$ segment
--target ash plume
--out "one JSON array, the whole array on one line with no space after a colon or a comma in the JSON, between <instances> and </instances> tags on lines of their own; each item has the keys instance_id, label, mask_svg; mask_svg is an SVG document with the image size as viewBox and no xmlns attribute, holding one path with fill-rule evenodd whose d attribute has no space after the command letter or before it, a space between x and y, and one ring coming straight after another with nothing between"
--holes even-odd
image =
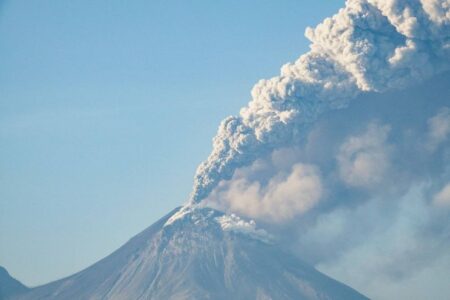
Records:
<instances>
[{"instance_id":1,"label":"ash plume","mask_svg":"<svg viewBox=\"0 0 450 300\"><path fill-rule=\"evenodd\" d=\"M242 108L239 115L229 117L222 121L213 142L213 150L209 157L197 168L190 203L198 203L207 197L220 181L230 179L237 168L250 165L258 158L291 143L305 138L305 131L321 115L327 112L347 107L352 99L361 94L372 92L379 93L408 86L449 69L450 41L450 3L445 0L400 0L392 1L370 0L348 0L343 8L334 16L326 19L315 28L307 28L305 35L311 42L310 51L303 55L295 62L284 65L279 76L259 81L251 91L252 98L248 105Z\"/></svg>"}]
</instances>

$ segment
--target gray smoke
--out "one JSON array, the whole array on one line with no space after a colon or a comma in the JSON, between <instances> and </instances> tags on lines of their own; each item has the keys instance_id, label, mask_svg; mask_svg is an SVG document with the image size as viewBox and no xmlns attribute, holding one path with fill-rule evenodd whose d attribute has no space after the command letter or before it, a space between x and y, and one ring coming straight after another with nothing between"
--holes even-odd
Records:
<instances>
[{"instance_id":1,"label":"gray smoke","mask_svg":"<svg viewBox=\"0 0 450 300\"><path fill-rule=\"evenodd\" d=\"M448 0L399 0L387 1L365 0L349 0L344 7L335 16L326 19L314 29L310 28L306 29L306 37L311 40L310 51L299 58L296 62L287 64L282 67L280 76L258 82L252 90L252 99L248 105L241 109L239 116L229 117L222 121L217 134L213 141L213 150L209 157L198 167L190 202L197 203L204 199L220 181L230 179L237 168L250 165L258 158L268 154L275 149L284 147L295 141L305 138L305 130L320 116L328 111L344 108L359 94L370 92L382 92L408 86L449 69L450 41L450 6Z\"/></svg>"},{"instance_id":2,"label":"gray smoke","mask_svg":"<svg viewBox=\"0 0 450 300\"><path fill-rule=\"evenodd\" d=\"M222 122L213 144L213 152L198 168L190 204L198 203L255 219L278 237L280 243L323 271L376 299L439 299L450 293L449 285L432 274L448 278L449 273L443 266L450 266L450 123L450 0L349 0L344 8L315 28L306 30L306 35L311 41L311 50L293 63L283 66L280 76L261 81L252 89L252 101L235 117L229 117Z\"/></svg>"},{"instance_id":3,"label":"gray smoke","mask_svg":"<svg viewBox=\"0 0 450 300\"><path fill-rule=\"evenodd\" d=\"M307 131L305 139L260 157L248 166L237 168L231 179L220 181L203 203L226 211L253 218L280 239L280 243L330 275L347 283L375 299L443 299L450 291L433 273L443 274L443 266L450 266L450 257L447 253L450 246L450 105L450 73L447 72L408 89L384 93L370 93L359 96L347 108L328 112L317 118Z\"/></svg>"}]
</instances>

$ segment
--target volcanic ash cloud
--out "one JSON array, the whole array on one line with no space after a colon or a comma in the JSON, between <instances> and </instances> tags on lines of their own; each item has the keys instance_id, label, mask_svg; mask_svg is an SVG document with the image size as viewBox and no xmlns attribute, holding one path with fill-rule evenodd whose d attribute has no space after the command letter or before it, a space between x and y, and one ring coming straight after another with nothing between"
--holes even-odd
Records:
<instances>
[{"instance_id":1,"label":"volcanic ash cloud","mask_svg":"<svg viewBox=\"0 0 450 300\"><path fill-rule=\"evenodd\" d=\"M314 29L307 27L306 36L311 42L310 51L300 57L296 62L287 64L282 67L280 76L257 82L251 93L252 99L246 107L242 108L239 115L229 117L221 122L218 132L213 141L213 150L208 159L199 166L195 176L190 203L198 203L207 197L220 181L230 179L237 168L250 165L257 159L276 149L287 146L305 138L305 132L317 118L326 112L347 107L352 99L359 95L371 92L381 93L386 91L405 87L424 80L449 69L450 43L450 2L442 0L381 1L373 0L349 0L344 7L334 16L326 19Z\"/></svg>"}]
</instances>

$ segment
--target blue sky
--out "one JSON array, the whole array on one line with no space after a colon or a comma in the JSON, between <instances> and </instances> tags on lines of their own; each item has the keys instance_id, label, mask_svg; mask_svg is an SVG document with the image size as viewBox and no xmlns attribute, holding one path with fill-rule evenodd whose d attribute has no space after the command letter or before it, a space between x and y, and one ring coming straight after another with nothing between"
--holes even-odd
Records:
<instances>
[{"instance_id":1,"label":"blue sky","mask_svg":"<svg viewBox=\"0 0 450 300\"><path fill-rule=\"evenodd\" d=\"M308 44L303 35L305 26L312 26L339 9L345 1L138 1L18 1L1 1L0 8L0 157L0 265L4 266L16 277L29 285L41 284L78 271L108 254L173 208L185 202L191 190L193 176L198 163L205 159L211 150L211 140L221 119L235 113L249 100L251 87L260 79L277 75L282 64L295 59L306 50Z\"/></svg>"}]
</instances>

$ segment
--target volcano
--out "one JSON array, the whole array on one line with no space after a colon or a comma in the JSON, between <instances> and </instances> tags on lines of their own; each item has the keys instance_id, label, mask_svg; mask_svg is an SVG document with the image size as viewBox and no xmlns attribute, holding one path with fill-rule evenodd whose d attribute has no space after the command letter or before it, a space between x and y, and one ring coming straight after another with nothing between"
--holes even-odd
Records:
<instances>
[{"instance_id":1,"label":"volcano","mask_svg":"<svg viewBox=\"0 0 450 300\"><path fill-rule=\"evenodd\" d=\"M84 270L66 278L41 286L30 289L21 289L5 299L132 299L341 299L368 299L349 287L330 278L278 247L272 236L262 229L258 229L253 221L244 220L235 215L229 215L210 208L186 206L176 209L133 238L112 254Z\"/></svg>"},{"instance_id":2,"label":"volcano","mask_svg":"<svg viewBox=\"0 0 450 300\"><path fill-rule=\"evenodd\" d=\"M12 295L26 292L28 289L21 283L10 275L7 271L7 270L2 267L0 267L0 300L10 298L11 296Z\"/></svg>"}]
</instances>

